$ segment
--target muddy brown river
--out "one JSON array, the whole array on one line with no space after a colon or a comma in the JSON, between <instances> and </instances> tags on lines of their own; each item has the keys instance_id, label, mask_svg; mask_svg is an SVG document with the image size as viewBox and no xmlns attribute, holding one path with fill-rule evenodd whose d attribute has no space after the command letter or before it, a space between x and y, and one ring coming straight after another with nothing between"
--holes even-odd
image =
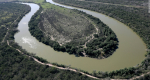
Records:
<instances>
[{"instance_id":1,"label":"muddy brown river","mask_svg":"<svg viewBox=\"0 0 150 80\"><path fill-rule=\"evenodd\" d=\"M29 52L35 53L36 55L45 59L50 62L55 62L59 64L70 65L72 67L80 69L91 72L94 70L99 71L110 71L117 70L130 67L135 66L143 61L145 57L144 56L146 53L146 46L140 37L127 26L124 24L112 18L107 16L100 13L94 12L92 11L79 8L71 7L63 5L56 3L51 0L46 0L47 2L68 8L72 9L76 9L81 10L85 12L98 18L111 28L115 33L116 34L119 41L118 49L113 53L113 55L105 59L101 59L101 60L85 57L75 57L74 55L70 55L67 53L59 52L55 51L50 47L40 42L30 34L28 26L28 22L29 22L31 18L34 14L39 8L40 7L36 4L30 3L23 3L29 5L30 5L31 9L31 12L30 12L23 17L18 26L19 32L15 34L15 42L16 42L24 49L28 51Z\"/></svg>"}]
</instances>

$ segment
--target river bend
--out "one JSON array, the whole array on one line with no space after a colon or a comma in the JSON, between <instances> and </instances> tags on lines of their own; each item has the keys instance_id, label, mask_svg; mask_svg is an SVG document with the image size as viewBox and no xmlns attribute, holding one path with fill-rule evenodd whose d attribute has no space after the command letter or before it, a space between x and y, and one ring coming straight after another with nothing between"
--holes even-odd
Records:
<instances>
[{"instance_id":1,"label":"river bend","mask_svg":"<svg viewBox=\"0 0 150 80\"><path fill-rule=\"evenodd\" d=\"M19 32L15 34L15 42L16 42L24 49L28 51L29 52L35 53L36 55L45 59L50 62L57 62L58 64L71 65L71 67L73 67L87 71L92 72L93 70L100 71L109 71L122 69L126 67L130 67L135 66L143 61L145 57L144 56L146 52L146 46L140 37L127 26L124 24L114 19L100 13L94 12L92 11L79 8L71 7L63 5L56 3L51 0L46 0L47 2L68 8L73 9L77 9L85 12L98 18L112 29L115 33L116 34L119 41L118 49L115 51L113 55L105 59L100 60L86 57L75 57L74 55L70 55L67 53L59 52L55 51L50 47L40 42L34 37L30 34L28 26L28 22L29 22L31 18L34 14L39 8L40 7L36 4L30 3L24 3L31 7L31 12L30 12L24 16L22 20L19 22L18 27Z\"/></svg>"}]
</instances>

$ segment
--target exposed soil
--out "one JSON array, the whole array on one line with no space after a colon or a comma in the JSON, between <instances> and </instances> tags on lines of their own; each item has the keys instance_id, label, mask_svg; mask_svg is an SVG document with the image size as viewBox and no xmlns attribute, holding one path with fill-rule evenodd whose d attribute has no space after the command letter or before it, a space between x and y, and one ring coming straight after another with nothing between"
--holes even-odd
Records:
<instances>
[{"instance_id":1,"label":"exposed soil","mask_svg":"<svg viewBox=\"0 0 150 80\"><path fill-rule=\"evenodd\" d=\"M86 36L87 37L95 32L97 30L93 27L95 27L85 16L81 15L79 15L75 13L70 10L66 10L66 12L64 9L64 13L62 12L61 12L54 10L47 10L43 12L42 15L43 20L40 24L40 29L50 38L52 39L50 40L54 40L56 41L60 44L64 44L72 41L79 41L77 42L83 41L85 43L87 40Z\"/></svg>"}]
</instances>

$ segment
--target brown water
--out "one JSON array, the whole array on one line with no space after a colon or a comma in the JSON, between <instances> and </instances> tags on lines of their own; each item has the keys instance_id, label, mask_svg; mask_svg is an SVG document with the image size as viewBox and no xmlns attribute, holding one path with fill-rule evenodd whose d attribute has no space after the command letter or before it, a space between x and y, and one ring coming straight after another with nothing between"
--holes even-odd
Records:
<instances>
[{"instance_id":1,"label":"brown water","mask_svg":"<svg viewBox=\"0 0 150 80\"><path fill-rule=\"evenodd\" d=\"M18 28L21 31L15 35L15 42L17 42L22 48L28 50L26 51L36 53L36 55L45 59L50 62L56 62L60 64L68 65L72 65L70 66L73 67L87 71L92 72L93 70L100 71L110 71L122 69L126 67L130 67L135 66L143 61L145 57L144 56L146 52L146 47L141 38L135 33L127 26L120 22L114 19L102 14L95 12L83 9L76 8L72 7L65 6L60 4L57 4L68 8L74 9L78 9L83 11L96 17L97 17L111 28L116 34L118 38L119 42L119 47L113 55L108 58L100 60L91 58L83 57L75 57L74 55L70 55L67 53L60 52L54 51L51 47L47 46L42 43L38 41L32 36L30 34L28 30L28 23L31 17L39 8L39 6L35 4L31 3L26 3L31 6L31 12L26 15L20 22ZM49 2L53 4L55 4L52 0L47 0L47 2Z\"/></svg>"}]
</instances>

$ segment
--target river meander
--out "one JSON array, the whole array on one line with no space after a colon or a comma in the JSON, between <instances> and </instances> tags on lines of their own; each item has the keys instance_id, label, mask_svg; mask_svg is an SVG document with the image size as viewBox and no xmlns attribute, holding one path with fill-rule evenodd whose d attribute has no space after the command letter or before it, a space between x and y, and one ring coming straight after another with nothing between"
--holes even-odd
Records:
<instances>
[{"instance_id":1,"label":"river meander","mask_svg":"<svg viewBox=\"0 0 150 80\"><path fill-rule=\"evenodd\" d=\"M81 10L85 12L98 18L111 28L115 33L116 34L119 41L118 49L113 53L113 55L105 59L100 60L86 57L75 57L74 55L70 55L67 53L59 52L55 51L50 47L40 42L30 34L28 26L28 22L29 22L31 18L34 14L39 8L40 7L36 4L30 3L26 3L24 4L30 5L31 9L31 12L30 12L23 17L18 26L18 30L21 31L16 34L15 35L15 42L16 42L24 49L28 51L29 52L36 53L36 55L45 59L50 62L57 62L58 64L71 65L71 67L73 67L87 71L92 72L93 70L100 71L110 71L122 69L126 67L130 67L135 66L143 61L145 57L144 56L146 52L146 46L140 37L127 26L124 24L114 19L100 13L94 12L92 11L79 8L71 7L59 4L56 3L51 0L45 0L48 2L62 6L68 8Z\"/></svg>"}]
</instances>

